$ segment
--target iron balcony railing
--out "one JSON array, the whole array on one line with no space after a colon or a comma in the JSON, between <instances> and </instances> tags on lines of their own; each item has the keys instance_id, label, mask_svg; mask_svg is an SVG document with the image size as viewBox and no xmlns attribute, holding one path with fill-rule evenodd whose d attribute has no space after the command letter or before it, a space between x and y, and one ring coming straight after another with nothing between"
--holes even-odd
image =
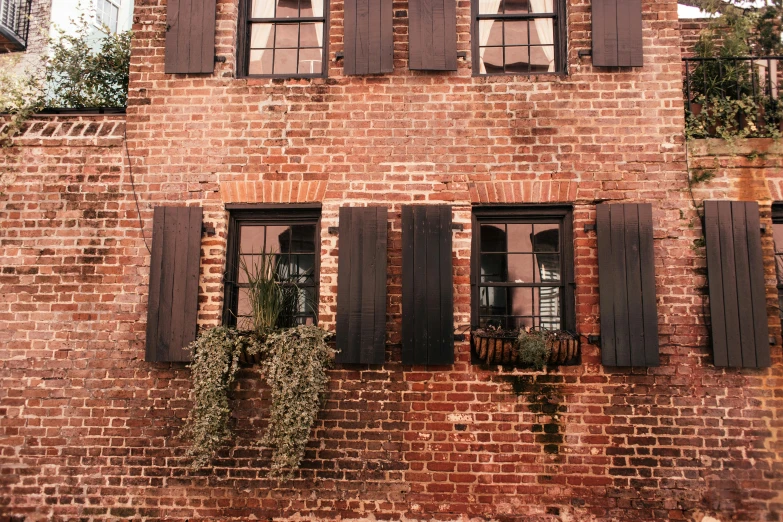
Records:
<instances>
[{"instance_id":1,"label":"iron balcony railing","mask_svg":"<svg viewBox=\"0 0 783 522\"><path fill-rule=\"evenodd\" d=\"M21 51L26 49L29 31L31 6L32 0L0 0L0 52Z\"/></svg>"},{"instance_id":2,"label":"iron balcony railing","mask_svg":"<svg viewBox=\"0 0 783 522\"><path fill-rule=\"evenodd\" d=\"M684 70L684 96L689 124L699 121L703 123L702 133L713 135L728 131L735 132L751 129L755 135L769 131L773 128L783 131L783 103L780 90L783 86L783 56L764 56L759 57L711 58L683 58Z\"/></svg>"}]
</instances>

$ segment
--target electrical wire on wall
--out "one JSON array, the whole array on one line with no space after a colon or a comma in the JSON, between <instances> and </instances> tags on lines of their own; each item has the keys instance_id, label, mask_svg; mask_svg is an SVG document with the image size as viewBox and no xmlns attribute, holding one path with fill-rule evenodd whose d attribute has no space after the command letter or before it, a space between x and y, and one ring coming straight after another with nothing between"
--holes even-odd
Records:
<instances>
[{"instance_id":1,"label":"electrical wire on wall","mask_svg":"<svg viewBox=\"0 0 783 522\"><path fill-rule=\"evenodd\" d=\"M151 256L151 250L147 242L143 222L141 216L139 201L135 186L134 178L133 176L131 159L129 153L127 135L127 126L123 129L124 137L124 145L127 159L131 185L137 211L137 215L143 241L148 252Z\"/></svg>"}]
</instances>

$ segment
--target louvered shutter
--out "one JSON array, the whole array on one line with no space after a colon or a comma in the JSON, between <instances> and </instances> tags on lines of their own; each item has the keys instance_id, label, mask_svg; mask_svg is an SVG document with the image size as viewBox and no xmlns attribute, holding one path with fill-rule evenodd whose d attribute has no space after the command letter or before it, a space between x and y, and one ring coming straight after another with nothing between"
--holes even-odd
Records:
<instances>
[{"instance_id":1,"label":"louvered shutter","mask_svg":"<svg viewBox=\"0 0 783 522\"><path fill-rule=\"evenodd\" d=\"M658 325L654 268L652 209L651 204L599 204L597 208L597 229L599 272L599 296L601 324L601 341L602 363L608 366L658 366L659 359Z\"/></svg>"},{"instance_id":2,"label":"louvered shutter","mask_svg":"<svg viewBox=\"0 0 783 522\"><path fill-rule=\"evenodd\" d=\"M414 70L435 70L452 71L457 69L456 30L456 0L409 0L408 8L409 20L409 69Z\"/></svg>"},{"instance_id":3,"label":"louvered shutter","mask_svg":"<svg viewBox=\"0 0 783 522\"><path fill-rule=\"evenodd\" d=\"M167 26L165 44L165 73L212 73L214 69L216 12L216 0L167 0Z\"/></svg>"},{"instance_id":4,"label":"louvered shutter","mask_svg":"<svg viewBox=\"0 0 783 522\"><path fill-rule=\"evenodd\" d=\"M383 364L385 360L386 304L387 300L386 278L387 268L387 228L388 212L385 207L341 207L339 217L339 238L336 342L339 352L336 358L337 363Z\"/></svg>"},{"instance_id":5,"label":"louvered shutter","mask_svg":"<svg viewBox=\"0 0 783 522\"><path fill-rule=\"evenodd\" d=\"M643 66L642 13L642 7L641 0L592 0L592 60L594 66L607 67L626 67L630 66L639 67Z\"/></svg>"},{"instance_id":6,"label":"louvered shutter","mask_svg":"<svg viewBox=\"0 0 783 522\"><path fill-rule=\"evenodd\" d=\"M392 24L393 12L392 0L345 0L344 11L344 75L362 75L393 72L393 28Z\"/></svg>"},{"instance_id":7,"label":"louvered shutter","mask_svg":"<svg viewBox=\"0 0 783 522\"><path fill-rule=\"evenodd\" d=\"M198 302L198 286L202 222L202 207L156 207L154 211L146 336L146 360L151 362L170 361L190 361L190 355L186 347L196 338Z\"/></svg>"},{"instance_id":8,"label":"louvered shutter","mask_svg":"<svg viewBox=\"0 0 783 522\"><path fill-rule=\"evenodd\" d=\"M403 364L449 365L454 363L454 325L452 261L452 224L451 207L444 205L416 205L402 207L402 283L402 354Z\"/></svg>"},{"instance_id":9,"label":"louvered shutter","mask_svg":"<svg viewBox=\"0 0 783 522\"><path fill-rule=\"evenodd\" d=\"M705 201L704 206L705 231L714 365L722 367L735 367L758 368L771 366L766 300L766 293L761 245L759 207L757 202L721 201Z\"/></svg>"}]
</instances>

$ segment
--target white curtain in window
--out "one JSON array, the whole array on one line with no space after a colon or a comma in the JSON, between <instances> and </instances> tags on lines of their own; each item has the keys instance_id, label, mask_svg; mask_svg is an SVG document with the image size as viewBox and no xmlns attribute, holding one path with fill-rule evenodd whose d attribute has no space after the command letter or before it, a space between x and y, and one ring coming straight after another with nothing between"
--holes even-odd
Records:
<instances>
[{"instance_id":1,"label":"white curtain in window","mask_svg":"<svg viewBox=\"0 0 783 522\"><path fill-rule=\"evenodd\" d=\"M252 9L252 18L274 18L275 0L253 0ZM253 38L252 45L258 47L273 47L269 41L271 31L273 24L256 24L253 29L252 34L258 38Z\"/></svg>"},{"instance_id":2,"label":"white curtain in window","mask_svg":"<svg viewBox=\"0 0 783 522\"><path fill-rule=\"evenodd\" d=\"M554 30L550 31L550 19L540 18L542 19L535 19L534 25L540 44L546 46L541 48L550 64L549 71L554 71ZM536 13L546 13L553 12L553 0L529 0L530 4L531 12Z\"/></svg>"},{"instance_id":3,"label":"white curtain in window","mask_svg":"<svg viewBox=\"0 0 783 522\"><path fill-rule=\"evenodd\" d=\"M481 20L479 23L480 43L481 47L480 52L480 72L485 75L486 69L483 61L485 50L484 46L486 45L489 39L492 28L495 22L492 20ZM497 14L500 4L500 0L480 0L479 5L479 14Z\"/></svg>"},{"instance_id":4,"label":"white curtain in window","mask_svg":"<svg viewBox=\"0 0 783 522\"><path fill-rule=\"evenodd\" d=\"M323 17L323 5L325 0L312 0L313 12L313 17ZM317 42L319 47L323 47L323 34L325 30L325 24L321 24L321 31L316 31Z\"/></svg>"}]
</instances>

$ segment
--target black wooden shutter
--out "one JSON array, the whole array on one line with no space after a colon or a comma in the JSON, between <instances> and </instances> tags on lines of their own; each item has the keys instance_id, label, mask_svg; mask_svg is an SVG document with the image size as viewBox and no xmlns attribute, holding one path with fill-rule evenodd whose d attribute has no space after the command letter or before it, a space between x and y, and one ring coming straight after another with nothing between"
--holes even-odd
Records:
<instances>
[{"instance_id":1,"label":"black wooden shutter","mask_svg":"<svg viewBox=\"0 0 783 522\"><path fill-rule=\"evenodd\" d=\"M409 12L409 68L413 70L439 70L452 71L457 69L456 30L456 0L409 0L408 8Z\"/></svg>"},{"instance_id":2,"label":"black wooden shutter","mask_svg":"<svg viewBox=\"0 0 783 522\"><path fill-rule=\"evenodd\" d=\"M336 357L337 363L383 364L385 359L387 247L387 222L388 212L386 207L341 207L339 217L339 248L338 263L337 324L336 341L339 352Z\"/></svg>"},{"instance_id":3,"label":"black wooden shutter","mask_svg":"<svg viewBox=\"0 0 783 522\"><path fill-rule=\"evenodd\" d=\"M168 0L167 7L167 26L165 46L165 73L212 73L214 69L215 47L216 0Z\"/></svg>"},{"instance_id":4,"label":"black wooden shutter","mask_svg":"<svg viewBox=\"0 0 783 522\"><path fill-rule=\"evenodd\" d=\"M452 224L451 207L446 205L408 205L402 207L402 354L403 364L449 365L454 363L454 340L452 256Z\"/></svg>"},{"instance_id":5,"label":"black wooden shutter","mask_svg":"<svg viewBox=\"0 0 783 522\"><path fill-rule=\"evenodd\" d=\"M592 0L592 60L594 66L614 67L643 66L642 15L641 0Z\"/></svg>"},{"instance_id":6,"label":"black wooden shutter","mask_svg":"<svg viewBox=\"0 0 783 522\"><path fill-rule=\"evenodd\" d=\"M597 208L597 225L602 364L609 366L657 366L659 362L658 327L654 266L652 208L650 204L599 204Z\"/></svg>"},{"instance_id":7,"label":"black wooden shutter","mask_svg":"<svg viewBox=\"0 0 783 522\"><path fill-rule=\"evenodd\" d=\"M146 360L151 362L166 361L190 361L190 355L186 347L196 338L198 301L198 286L202 222L202 207L156 207L154 210L146 338Z\"/></svg>"},{"instance_id":8,"label":"black wooden shutter","mask_svg":"<svg viewBox=\"0 0 783 522\"><path fill-rule=\"evenodd\" d=\"M715 366L759 368L771 366L765 284L761 245L759 208L757 202L721 201L704 201L706 247L714 361Z\"/></svg>"},{"instance_id":9,"label":"black wooden shutter","mask_svg":"<svg viewBox=\"0 0 783 522\"><path fill-rule=\"evenodd\" d=\"M393 72L393 9L392 0L345 0L344 11L344 75L361 75Z\"/></svg>"}]
</instances>

